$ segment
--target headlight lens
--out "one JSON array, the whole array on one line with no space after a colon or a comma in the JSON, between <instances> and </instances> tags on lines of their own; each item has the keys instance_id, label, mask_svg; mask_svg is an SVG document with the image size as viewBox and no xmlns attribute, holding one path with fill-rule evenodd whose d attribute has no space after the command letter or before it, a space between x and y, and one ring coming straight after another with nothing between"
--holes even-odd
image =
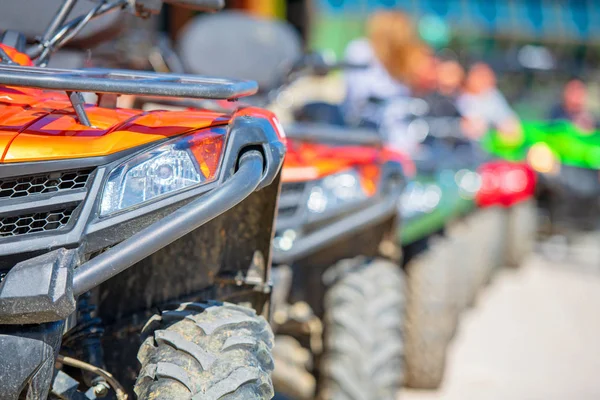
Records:
<instances>
[{"instance_id":1,"label":"headlight lens","mask_svg":"<svg viewBox=\"0 0 600 400\"><path fill-rule=\"evenodd\" d=\"M312 187L307 203L308 211L314 214L321 214L332 209L365 199L367 196L361 184L359 174L354 170L349 170L344 172L328 176L317 183Z\"/></svg>"},{"instance_id":2,"label":"headlight lens","mask_svg":"<svg viewBox=\"0 0 600 400\"><path fill-rule=\"evenodd\" d=\"M458 186L460 195L464 199L473 199L482 186L482 179L479 173L465 169L463 169L458 171L455 175L455 181Z\"/></svg>"},{"instance_id":3,"label":"headlight lens","mask_svg":"<svg viewBox=\"0 0 600 400\"><path fill-rule=\"evenodd\" d=\"M216 179L220 163L225 136L225 129L214 129L206 131L200 131L168 142L136 156L126 161L113 170L107 180L102 197L100 212L102 216L130 208L171 193L193 186L210 182Z\"/></svg>"},{"instance_id":4,"label":"headlight lens","mask_svg":"<svg viewBox=\"0 0 600 400\"><path fill-rule=\"evenodd\" d=\"M546 143L538 142L531 146L527 155L527 161L534 170L540 173L546 174L557 175L560 171L560 164L552 150Z\"/></svg>"},{"instance_id":5,"label":"headlight lens","mask_svg":"<svg viewBox=\"0 0 600 400\"><path fill-rule=\"evenodd\" d=\"M409 218L419 213L430 213L440 204L442 197L442 190L437 184L428 184L424 185L417 182L413 182L408 184L400 198L399 204L401 213L404 217Z\"/></svg>"}]
</instances>

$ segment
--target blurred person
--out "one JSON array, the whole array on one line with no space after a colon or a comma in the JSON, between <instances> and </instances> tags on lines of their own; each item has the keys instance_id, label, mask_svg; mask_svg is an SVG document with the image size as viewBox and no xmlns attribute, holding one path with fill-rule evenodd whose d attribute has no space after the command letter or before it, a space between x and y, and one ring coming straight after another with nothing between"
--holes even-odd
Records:
<instances>
[{"instance_id":1,"label":"blurred person","mask_svg":"<svg viewBox=\"0 0 600 400\"><path fill-rule=\"evenodd\" d=\"M357 124L377 124L378 104L388 99L408 96L409 89L406 83L407 79L407 59L409 50L419 39L415 28L410 18L404 13L397 11L379 11L369 17L366 28L367 35L363 38L356 39L347 46L345 57L347 62L361 67L346 71L345 76L346 87L345 112L351 122Z\"/></svg>"},{"instance_id":2,"label":"blurred person","mask_svg":"<svg viewBox=\"0 0 600 400\"><path fill-rule=\"evenodd\" d=\"M456 60L443 58L437 58L435 61L435 70L423 71L436 81L430 82L425 93L421 96L428 104L430 109L429 115L436 117L455 117L457 118L462 116L456 104L464 78L464 69Z\"/></svg>"},{"instance_id":3,"label":"blurred person","mask_svg":"<svg viewBox=\"0 0 600 400\"><path fill-rule=\"evenodd\" d=\"M472 137L479 137L486 133L490 128L494 128L503 133L506 138L520 140L522 132L519 118L509 105L505 98L496 86L496 76L493 70L485 63L475 63L468 72L463 90L457 101L458 109L465 118L464 128L467 134Z\"/></svg>"},{"instance_id":4,"label":"blurred person","mask_svg":"<svg viewBox=\"0 0 600 400\"><path fill-rule=\"evenodd\" d=\"M548 118L552 121L565 120L570 121L585 131L591 131L596 128L597 122L588 107L588 91L586 86L580 79L571 79L565 86L563 90L561 102L555 105L551 110Z\"/></svg>"},{"instance_id":5,"label":"blurred person","mask_svg":"<svg viewBox=\"0 0 600 400\"><path fill-rule=\"evenodd\" d=\"M451 59L443 59L443 58L438 61L437 70L437 83L438 90L441 94L453 98L458 98L465 76L465 71L458 61Z\"/></svg>"}]
</instances>

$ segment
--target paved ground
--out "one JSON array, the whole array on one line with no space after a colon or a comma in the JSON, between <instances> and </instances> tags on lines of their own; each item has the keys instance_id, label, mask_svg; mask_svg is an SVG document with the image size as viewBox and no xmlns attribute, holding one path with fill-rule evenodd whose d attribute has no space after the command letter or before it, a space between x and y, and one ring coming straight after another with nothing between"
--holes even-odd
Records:
<instances>
[{"instance_id":1,"label":"paved ground","mask_svg":"<svg viewBox=\"0 0 600 400\"><path fill-rule=\"evenodd\" d=\"M600 237L593 240L585 239L566 260L550 262L538 255L532 256L522 270L503 270L481 295L475 308L464 315L461 327L450 350L445 381L441 390L434 393L405 390L399 398L407 400L600 400Z\"/></svg>"}]
</instances>

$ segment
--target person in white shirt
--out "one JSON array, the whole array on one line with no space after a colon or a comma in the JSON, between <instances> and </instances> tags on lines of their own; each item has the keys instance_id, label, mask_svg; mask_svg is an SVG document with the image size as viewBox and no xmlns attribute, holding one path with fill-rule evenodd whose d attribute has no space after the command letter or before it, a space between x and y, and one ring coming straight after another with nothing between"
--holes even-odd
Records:
<instances>
[{"instance_id":1,"label":"person in white shirt","mask_svg":"<svg viewBox=\"0 0 600 400\"><path fill-rule=\"evenodd\" d=\"M435 86L435 64L432 52L419 38L410 18L400 11L378 11L371 15L367 23L367 37L355 40L349 44L346 51L346 62L363 67L345 71L346 97L343 108L349 124L378 128L390 146L405 149L413 145L407 134L407 117L410 112L413 94L418 93L425 87Z\"/></svg>"},{"instance_id":2,"label":"person in white shirt","mask_svg":"<svg viewBox=\"0 0 600 400\"><path fill-rule=\"evenodd\" d=\"M496 77L492 69L486 63L475 63L468 72L463 93L459 97L457 101L458 109L465 118L465 128L468 134L474 137L479 137L486 133L490 128L495 128L506 136L518 137L521 133L521 125L518 117L509 105L505 98L496 86Z\"/></svg>"}]
</instances>

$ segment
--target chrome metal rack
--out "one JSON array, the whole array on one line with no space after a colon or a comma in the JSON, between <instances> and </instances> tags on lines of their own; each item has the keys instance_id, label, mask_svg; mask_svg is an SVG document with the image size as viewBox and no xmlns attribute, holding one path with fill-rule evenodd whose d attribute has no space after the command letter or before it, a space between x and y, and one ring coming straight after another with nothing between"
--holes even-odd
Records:
<instances>
[{"instance_id":1,"label":"chrome metal rack","mask_svg":"<svg viewBox=\"0 0 600 400\"><path fill-rule=\"evenodd\" d=\"M111 69L87 69L79 70L30 67L15 65L0 64L0 84L5 85L44 89L77 92L91 92L101 94L118 94L189 98L218 99L233 100L256 93L258 86L255 82L207 77L191 75L146 72Z\"/></svg>"},{"instance_id":2,"label":"chrome metal rack","mask_svg":"<svg viewBox=\"0 0 600 400\"><path fill-rule=\"evenodd\" d=\"M79 70L30 67L11 64L0 64L0 85L4 85L62 91L66 92L73 106L75 112L80 123L87 126L91 126L89 119L85 111L85 106L81 92L97 93L99 100L108 95L131 95L181 98L233 100L256 93L258 89L257 83L250 81L235 80L180 74L155 73L113 69L87 69ZM116 107L116 96L115 99L111 105ZM103 106L108 105L104 101Z\"/></svg>"}]
</instances>

